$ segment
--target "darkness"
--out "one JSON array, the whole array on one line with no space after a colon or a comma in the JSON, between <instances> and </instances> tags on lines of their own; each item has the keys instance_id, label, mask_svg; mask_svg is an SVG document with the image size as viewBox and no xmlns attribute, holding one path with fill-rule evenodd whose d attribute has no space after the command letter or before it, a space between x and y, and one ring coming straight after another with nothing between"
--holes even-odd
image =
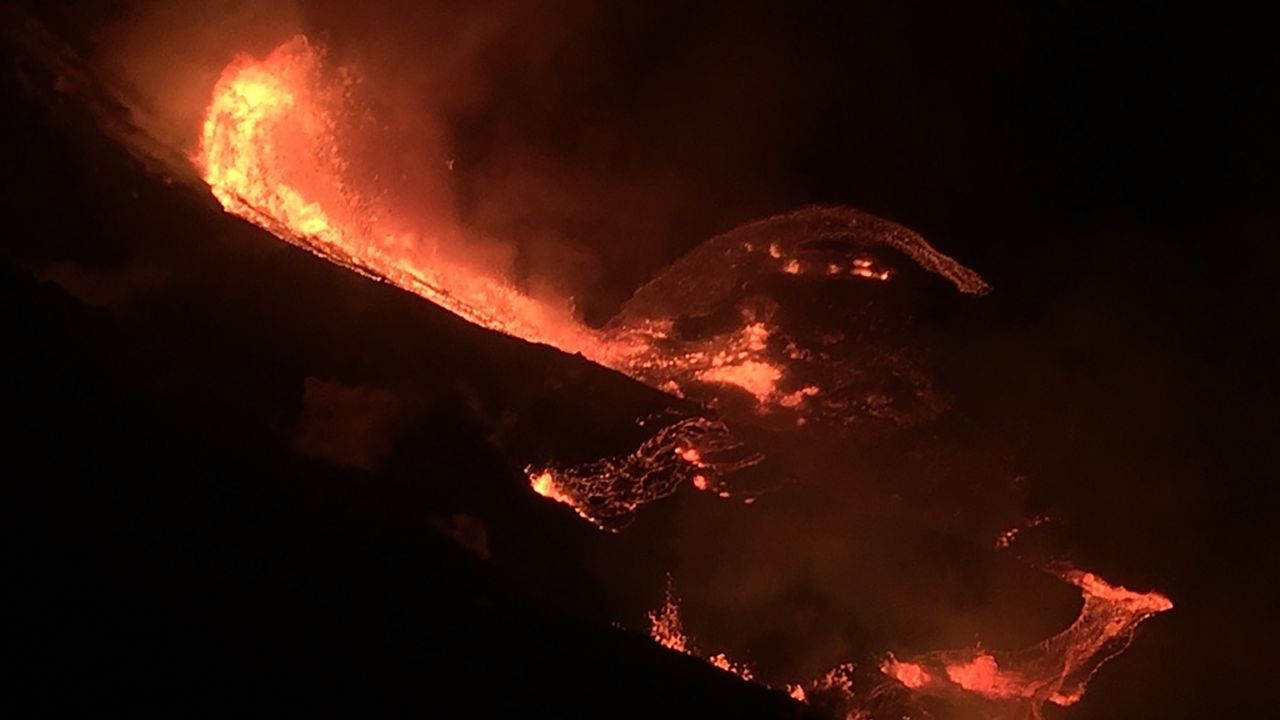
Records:
<instances>
[{"instance_id":1,"label":"darkness","mask_svg":"<svg viewBox=\"0 0 1280 720\"><path fill-rule=\"evenodd\" d=\"M987 539L1019 518L1049 515L1024 552L1064 558L1131 588L1160 590L1176 603L1094 679L1083 701L1051 718L1208 718L1268 710L1275 548L1275 315L1280 57L1261 18L1151 3L839 4L562 3L545 9L498 2L450 14L435 5L302 3L303 26L345 56L380 62L425 37L463 37L487 11L515 18L464 63L483 90L422 87L459 169L451 182L460 222L496 237L518 237L517 268L575 293L588 320L605 321L636 286L703 240L747 221L810 203L849 204L910 227L988 279L992 295L912 315L955 408L935 424L904 437L812 442L804 477L747 509L684 492L652 506L621 536L606 536L527 490L520 466L549 457L586 460L635 445L635 419L672 407L674 400L580 359L477 329L421 300L325 263L221 212L212 197L149 170L104 135L69 67L90 66L104 30L138 7L116 2L91 11L34 3L5 5L3 259L9 452L4 501L5 647L14 717L315 711L588 717L796 717L811 710L654 645L637 632L670 576L702 641L755 658L764 669L821 668L888 649L922 651L986 640L1025 646L1071 621L1071 597L1010 558L988 559ZM79 56L57 71L36 52L45 32ZM880 508L888 507L910 527L889 532ZM125 118L125 108L91 97L100 114Z\"/></svg>"}]
</instances>

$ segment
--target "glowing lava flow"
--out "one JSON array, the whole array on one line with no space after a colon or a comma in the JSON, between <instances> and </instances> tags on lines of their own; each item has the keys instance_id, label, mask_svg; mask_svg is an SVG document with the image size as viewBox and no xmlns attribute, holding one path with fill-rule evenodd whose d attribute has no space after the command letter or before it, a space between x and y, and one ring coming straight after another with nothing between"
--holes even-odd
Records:
<instances>
[{"instance_id":1,"label":"glowing lava flow","mask_svg":"<svg viewBox=\"0 0 1280 720\"><path fill-rule=\"evenodd\" d=\"M588 328L565 309L530 297L500 273L448 255L425 228L404 229L381 203L380 189L358 181L343 146L355 130L351 100L358 84L352 71L327 69L323 51L299 35L260 60L241 55L224 70L214 89L195 160L216 199L228 210L321 257L418 295L482 327L575 353L675 396L686 397L730 415L746 406L751 417L800 426L812 422L851 423L877 419L906 424L936 411L928 380L898 354L867 347L868 336L847 337L827 329L796 329L779 320L777 303L761 299L761 285L790 278L880 283L891 281L897 270L878 253L886 248L970 295L987 292L986 282L906 228L847 207L808 208L751 223L707 241L639 289L605 328ZM1069 571L1062 578L1080 588L1085 605L1069 629L1032 648L1017 652L947 651L901 660L889 656L880 671L915 694L1015 704L1021 715L1039 718L1044 702L1067 706L1079 700L1092 673L1127 644L1141 621L1173 606L1162 594L1130 592L1085 572ZM722 422L696 416L669 424L630 454L569 467L529 467L528 478L533 491L566 505L601 529L618 530L644 504L673 493L682 482L728 497L724 476L762 459L745 451ZM652 637L665 647L695 655L670 591L664 608L650 616ZM852 698L852 665L843 665L812 684L786 687L793 697L810 700L821 692ZM718 653L703 659L750 681L751 670ZM889 397L881 387L899 387L899 397ZM863 717L852 701L849 717Z\"/></svg>"},{"instance_id":2,"label":"glowing lava flow","mask_svg":"<svg viewBox=\"0 0 1280 720\"><path fill-rule=\"evenodd\" d=\"M1079 588L1084 601L1078 619L1066 630L1030 648L1012 652L987 651L979 647L967 650L943 651L903 660L891 656L881 665L882 672L918 694L947 698L977 698L1013 706L1020 717L1039 718L1046 702L1061 706L1072 705L1083 696L1086 685L1102 665L1129 645L1139 624L1152 616L1174 607L1168 598L1156 592L1140 593L1110 584L1093 574L1072 569L1061 574L1063 579Z\"/></svg>"},{"instance_id":3,"label":"glowing lava flow","mask_svg":"<svg viewBox=\"0 0 1280 720\"><path fill-rule=\"evenodd\" d=\"M903 686L916 697L931 696L963 704L987 704L990 717L1032 720L1042 719L1045 702L1067 707L1082 699L1087 683L1103 664L1126 649L1141 622L1174 606L1168 598L1157 592L1140 593L1109 584L1094 574L1075 570L1061 571L1061 578L1080 589L1084 601L1079 616L1066 630L1032 647L1014 652L989 651L980 647L931 653L902 660L890 654L880 665L882 680ZM787 684L783 689L794 699L805 703L818 700L849 720L872 717L865 705L877 699L875 689L864 698L854 693L854 663L842 664L807 684ZM718 668L752 682L760 682L748 666L729 660L724 653L707 656L700 653L683 625L677 599L669 581L663 607L649 614L649 636L662 647L700 658Z\"/></svg>"},{"instance_id":4,"label":"glowing lava flow","mask_svg":"<svg viewBox=\"0 0 1280 720\"><path fill-rule=\"evenodd\" d=\"M724 498L730 495L723 478L734 471L761 462L763 456L748 452L730 433L724 423L694 416L663 427L631 454L567 467L530 467L526 469L532 488L540 495L567 505L589 522L604 530L616 531L628 524L640 506L674 493L686 480L699 490L712 490Z\"/></svg>"},{"instance_id":5,"label":"glowing lava flow","mask_svg":"<svg viewBox=\"0 0 1280 720\"><path fill-rule=\"evenodd\" d=\"M353 71L328 71L323 52L301 35L280 46L263 59L240 55L223 72L214 89L203 127L197 162L216 199L229 211L329 260L417 294L480 326L583 356L667 392L713 403L724 394L740 393L754 400L754 412L800 418L856 414L857 404L841 394L845 379L832 373L838 365L812 361L823 354L781 331L760 308L742 308L735 326L691 336L677 326L680 319L708 317L732 303L752 280L771 274L859 282L885 282L894 274L872 255L877 249L890 249L951 282L960 292L980 294L988 289L982 279L905 228L850 208L814 207L752 223L707 241L638 291L605 329L588 328L565 309L530 297L498 272L450 257L426 228L406 231L380 202L380 189L362 181L343 149L358 132L352 101L359 84Z\"/></svg>"},{"instance_id":6,"label":"glowing lava flow","mask_svg":"<svg viewBox=\"0 0 1280 720\"><path fill-rule=\"evenodd\" d=\"M615 348L603 348L600 339L565 313L530 298L502 279L442 257L435 240L398 229L379 206L377 189L352 187L342 141L354 81L352 73L337 72L337 80L328 79L322 51L299 35L260 60L240 55L225 69L215 87L202 129L200 152L196 159L213 193L225 209L327 259L413 292L480 326L596 358L605 357Z\"/></svg>"},{"instance_id":7,"label":"glowing lava flow","mask_svg":"<svg viewBox=\"0 0 1280 720\"><path fill-rule=\"evenodd\" d=\"M299 35L261 59L240 55L226 68L216 83L203 125L197 163L215 198L230 212L328 260L416 294L482 327L577 354L673 395L687 398L729 415L787 425L827 422L848 424L866 419L905 422L930 414L934 401L928 383L901 359L834 332L793 332L775 320L773 306L756 301L754 282L772 276L882 283L894 275L874 254L885 248L948 280L961 292L979 294L988 289L982 279L905 228L848 207L813 207L751 223L707 241L637 291L605 328L588 328L564 308L530 297L500 273L446 252L451 246L423 228L408 229L387 209L370 168L355 168L345 149L370 129L359 124L357 72L328 68L323 50ZM615 529L641 504L670 494L683 479L726 496L721 477L744 463L677 462L665 451L675 446L709 459L730 444L727 429L707 422L676 423L627 457L601 460L571 468L540 468L529 475L533 490L564 503L600 527ZM711 331L687 329L725 315L731 319ZM904 389L896 400L881 392L887 385Z\"/></svg>"}]
</instances>

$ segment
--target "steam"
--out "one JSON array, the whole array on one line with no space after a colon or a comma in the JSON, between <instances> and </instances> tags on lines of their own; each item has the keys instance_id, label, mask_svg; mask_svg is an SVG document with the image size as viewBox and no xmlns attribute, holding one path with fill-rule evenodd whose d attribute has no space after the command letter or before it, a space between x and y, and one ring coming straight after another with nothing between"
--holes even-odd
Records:
<instances>
[{"instance_id":1,"label":"steam","mask_svg":"<svg viewBox=\"0 0 1280 720\"><path fill-rule=\"evenodd\" d=\"M294 36L314 35L327 50L326 69L349 74L351 117L365 120L359 128L343 128L348 158L360 159L349 168L363 187L377 186L381 214L400 223L399 231L430 235L418 240L491 273L518 281L532 297L567 306L570 295L583 295L602 274L595 252L557 227L529 221L548 217L549 191L561 192L564 206L593 207L583 188L605 186L595 178L580 178L575 189L565 188L564 177L574 171L548 165L504 166L524 153L503 145L470 160L460 157L454 129L470 117L492 112L493 88L515 71L533 75L542 86L554 81L549 67L561 46L590 15L567 2L551 8L505 1L469 4L465 9L442 3L365 3L356 12L346 3L316 2L246 3L227 0L181 0L173 3L136 1L126 4L117 17L94 32L94 67L131 115L133 124L177 158L192 158L200 152L200 132L211 89L229 63L241 56L263 57ZM186 167L172 167L175 178L189 174ZM486 186L479 196L468 188L477 182Z\"/></svg>"},{"instance_id":2,"label":"steam","mask_svg":"<svg viewBox=\"0 0 1280 720\"><path fill-rule=\"evenodd\" d=\"M97 71L131 112L135 123L153 138L175 150L190 152L198 143L200 125L209 100L209 90L230 60L240 52L263 53L304 29L304 19L298 2L247 3L230 0L176 0L172 2L148 2L136 0L123 5L119 16L95 31L93 57Z\"/></svg>"},{"instance_id":3,"label":"steam","mask_svg":"<svg viewBox=\"0 0 1280 720\"><path fill-rule=\"evenodd\" d=\"M779 82L791 50L786 40L733 24L717 31L697 14L562 0L537 4L494 0L466 4L308 0L264 4L221 0L132 1L93 34L93 63L141 129L183 158L197 151L201 114L221 70L240 52L261 58L294 35L304 34L328 48L332 67L360 68L361 108L378 124L360 150L398 216L456 237L468 256L511 277L532 297L571 304L593 325L608 319L637 286L692 244L769 209L790 208L796 197L778 190L775 168L793 147L813 112L795 100L796 82ZM648 35L709 36L670 58L646 46Z\"/></svg>"}]
</instances>

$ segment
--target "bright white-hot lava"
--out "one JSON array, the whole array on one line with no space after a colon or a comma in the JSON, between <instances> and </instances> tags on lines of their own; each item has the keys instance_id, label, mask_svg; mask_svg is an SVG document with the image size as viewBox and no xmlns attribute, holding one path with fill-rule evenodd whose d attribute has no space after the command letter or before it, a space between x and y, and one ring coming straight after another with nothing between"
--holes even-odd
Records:
<instances>
[{"instance_id":1,"label":"bright white-hot lava","mask_svg":"<svg viewBox=\"0 0 1280 720\"><path fill-rule=\"evenodd\" d=\"M389 217L378 188L360 186L344 141L358 84L353 72L329 71L323 51L300 35L261 59L240 55L218 79L204 122L196 161L212 191L225 209L325 258L417 294L483 327L578 354L672 394L713 399L721 393L740 393L754 400L756 413L803 417L822 414L824 401L843 412L841 377L799 378L797 369L816 353L786 333L762 310L745 307L729 326L693 334L678 328L678 319L702 317L730 304L748 280L770 273L837 278L857 282L884 282L893 274L866 254L867 249L891 248L969 293L983 293L987 286L976 274L933 249L914 232L850 208L811 208L753 223L708 241L640 290L603 329L587 327L562 307L531 297L501 273L443 252L432 228L405 228ZM711 271L720 280L712 285L698 282ZM812 248L813 241L831 241L840 247Z\"/></svg>"},{"instance_id":2,"label":"bright white-hot lava","mask_svg":"<svg viewBox=\"0 0 1280 720\"><path fill-rule=\"evenodd\" d=\"M408 232L386 216L378 189L355 187L349 175L351 159L345 156L341 129L346 120L355 81L350 73L329 73L323 53L303 36L296 36L261 60L241 55L225 69L215 87L203 126L197 161L213 193L225 209L323 257L413 292L483 327L601 359L625 348L608 345L562 310L530 298L502 278L442 256L431 227Z\"/></svg>"}]
</instances>

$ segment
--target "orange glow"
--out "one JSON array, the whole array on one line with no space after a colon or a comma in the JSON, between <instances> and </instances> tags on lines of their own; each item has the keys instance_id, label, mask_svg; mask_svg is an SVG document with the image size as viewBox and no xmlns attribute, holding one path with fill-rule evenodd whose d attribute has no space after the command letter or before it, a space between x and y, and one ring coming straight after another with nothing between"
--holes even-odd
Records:
<instances>
[{"instance_id":1,"label":"orange glow","mask_svg":"<svg viewBox=\"0 0 1280 720\"><path fill-rule=\"evenodd\" d=\"M690 447L677 450L676 455L689 464L700 467L702 464L701 456L699 452L696 448Z\"/></svg>"},{"instance_id":2,"label":"orange glow","mask_svg":"<svg viewBox=\"0 0 1280 720\"><path fill-rule=\"evenodd\" d=\"M735 365L724 365L699 372L695 377L702 382L735 386L746 391L755 397L758 401L763 402L773 395L782 373L777 367L769 363L755 360L749 360Z\"/></svg>"},{"instance_id":3,"label":"orange glow","mask_svg":"<svg viewBox=\"0 0 1280 720\"><path fill-rule=\"evenodd\" d=\"M241 55L226 67L213 89L194 161L223 209L331 262L418 295L480 327L576 354L672 395L718 408L721 399L746 400L747 414L778 415L798 428L828 416L845 423L853 405L840 395L842 383L859 370L852 359L832 357L821 343L805 345L776 324L776 314L729 303L757 277L786 275L789 286L813 277L820 283L890 281L895 272L870 257L806 250L807 240L836 240L852 244L860 254L886 246L952 283L959 292L981 294L989 289L980 276L939 252L910 230L849 208L808 208L745 225L710 240L637 291L618 315L602 328L587 327L564 306L530 296L515 280L454 248L443 227L406 227L407 219L390 217L379 188L360 181L347 154L358 74L328 67L323 50L299 35L260 59ZM1037 714L1045 702L1066 706L1078 701L1094 671L1126 646L1140 622L1173 606L1166 597L1110 585L1093 574L1069 570L1061 577L1080 589L1084 602L1079 618L1063 632L1031 648L1015 652L989 652L980 648L932 653L901 661L891 657L880 667L885 676L917 694L1016 702ZM625 526L641 506L672 494L686 480L699 490L732 497L724 476L763 459L743 451L724 423L696 416L660 428L633 452L571 467L529 467L527 478L534 493L563 504L602 530L616 531ZM666 648L696 656L670 592L663 608L649 615L651 637ZM787 686L792 697L803 700L821 692L853 693L852 666L841 666L812 684ZM681 318L729 317L716 331L684 336ZM714 666L750 681L752 670L719 653L701 657ZM996 540L1006 547L1018 536L1015 528ZM717 283L699 282L715 272Z\"/></svg>"},{"instance_id":4,"label":"orange glow","mask_svg":"<svg viewBox=\"0 0 1280 720\"><path fill-rule=\"evenodd\" d=\"M768 318L744 314L740 326L707 336L682 337L674 331L677 316L694 310L682 302L667 311L654 313L655 302L675 300L667 285L684 289L703 276L696 255L712 253L723 272L764 271L889 279L868 257L819 260L805 255L805 237L854 235L865 246L885 245L906 254L928 270L947 277L962 292L983 293L988 287L976 274L938 252L909 230L848 208L810 208L752 224L713 239L640 290L605 328L590 328L571 314L568 301L558 304L530 296L506 272L467 255L465 233L457 228L420 226L424 221L397 217L382 199L386 192L348 148L379 138L355 136L376 132L359 123L368 111L356 107L361 85L355 68L330 68L322 48L299 35L260 59L240 55L227 66L212 91L195 160L214 196L226 210L330 261L412 292L484 328L574 353L673 395L712 402L727 389L745 392L755 399L757 414L785 413L796 416L797 426L815 411L831 412L843 423L842 404L823 406L811 403L819 391L828 396L836 389L821 383L790 384L791 365L809 356L781 338ZM761 242L736 240L742 234L765 234Z\"/></svg>"},{"instance_id":5,"label":"orange glow","mask_svg":"<svg viewBox=\"0 0 1280 720\"><path fill-rule=\"evenodd\" d=\"M215 87L203 126L198 163L212 192L225 209L327 259L411 291L483 327L597 358L621 349L609 347L566 313L526 296L506 279L443 257L431 232L407 233L382 216L376 191L351 186L347 174L351 159L345 156L339 127L350 111L348 98L355 82L351 73L336 73L337 80L329 79L323 51L299 35L260 60L240 55L225 69Z\"/></svg>"},{"instance_id":6,"label":"orange glow","mask_svg":"<svg viewBox=\"0 0 1280 720\"><path fill-rule=\"evenodd\" d=\"M954 663L946 667L946 673L951 682L970 692L992 698L1031 697L1037 688L1022 682L1020 678L1003 675L996 659L991 654L981 653L969 661Z\"/></svg>"},{"instance_id":7,"label":"orange glow","mask_svg":"<svg viewBox=\"0 0 1280 720\"><path fill-rule=\"evenodd\" d=\"M749 681L754 681L753 674L749 667L736 664L732 661L723 653L717 653L707 658L706 661L713 666L724 671L737 675L743 679Z\"/></svg>"},{"instance_id":8,"label":"orange glow","mask_svg":"<svg viewBox=\"0 0 1280 720\"><path fill-rule=\"evenodd\" d=\"M1050 522L1051 518L1045 515L1038 515L1024 522L1022 525L1013 527L999 533L995 542L995 548L998 550L1009 549L1018 538L1024 529L1035 528Z\"/></svg>"},{"instance_id":9,"label":"orange glow","mask_svg":"<svg viewBox=\"0 0 1280 720\"><path fill-rule=\"evenodd\" d=\"M920 665L908 662L900 662L890 657L882 667L883 672L909 688L916 689L924 687L929 681L929 676Z\"/></svg>"},{"instance_id":10,"label":"orange glow","mask_svg":"<svg viewBox=\"0 0 1280 720\"><path fill-rule=\"evenodd\" d=\"M669 584L664 604L659 610L649 613L650 629L650 636L657 643L663 647L680 653L691 654L689 639L684 632L677 600Z\"/></svg>"},{"instance_id":11,"label":"orange glow","mask_svg":"<svg viewBox=\"0 0 1280 720\"><path fill-rule=\"evenodd\" d=\"M810 385L801 388L794 392L782 395L779 399L779 404L784 407L798 407L805 399L819 395L821 391L815 386Z\"/></svg>"},{"instance_id":12,"label":"orange glow","mask_svg":"<svg viewBox=\"0 0 1280 720\"><path fill-rule=\"evenodd\" d=\"M572 500L560 492L556 486L553 475L549 472L543 472L532 479L531 484L533 490L540 495L564 503L572 505Z\"/></svg>"},{"instance_id":13,"label":"orange glow","mask_svg":"<svg viewBox=\"0 0 1280 720\"><path fill-rule=\"evenodd\" d=\"M661 646L671 650L703 659L709 664L721 670L735 675L749 682L754 681L754 675L748 666L734 662L723 653L716 653L705 657L699 654L684 629L680 613L679 603L669 582L664 603L661 609L649 613L650 628L649 633L651 638Z\"/></svg>"},{"instance_id":14,"label":"orange glow","mask_svg":"<svg viewBox=\"0 0 1280 720\"><path fill-rule=\"evenodd\" d=\"M544 471L531 478L531 487L537 494L568 506L574 510L579 516L591 522L596 522L594 518L583 508L573 496L562 490L555 476L549 471Z\"/></svg>"},{"instance_id":15,"label":"orange glow","mask_svg":"<svg viewBox=\"0 0 1280 720\"><path fill-rule=\"evenodd\" d=\"M887 271L883 271L877 272L866 268L856 267L849 271L855 276L884 281L890 280L891 274Z\"/></svg>"},{"instance_id":16,"label":"orange glow","mask_svg":"<svg viewBox=\"0 0 1280 720\"><path fill-rule=\"evenodd\" d=\"M1167 597L1155 592L1140 593L1107 583L1095 574L1074 570L1061 572L1062 579L1079 588L1084 599L1080 614L1069 628L1031 648L1012 652L988 651L981 648L931 653L902 662L890 655L881 666L882 672L908 688L939 697L958 697L967 694L1024 707L1030 717L1041 717L1041 705L1047 702L1062 706L1074 704L1083 696L1087 683L1103 664L1127 647L1140 623L1154 615L1171 609L1173 605Z\"/></svg>"},{"instance_id":17,"label":"orange glow","mask_svg":"<svg viewBox=\"0 0 1280 720\"><path fill-rule=\"evenodd\" d=\"M728 474L760 462L763 456L745 451L741 443L732 437L724 423L694 416L662 427L630 454L567 467L527 467L526 472L532 489L541 495L568 505L580 516L603 530L617 532L631 521L639 507L672 494L687 480L698 490L712 490L722 497L730 497L723 479Z\"/></svg>"}]
</instances>

